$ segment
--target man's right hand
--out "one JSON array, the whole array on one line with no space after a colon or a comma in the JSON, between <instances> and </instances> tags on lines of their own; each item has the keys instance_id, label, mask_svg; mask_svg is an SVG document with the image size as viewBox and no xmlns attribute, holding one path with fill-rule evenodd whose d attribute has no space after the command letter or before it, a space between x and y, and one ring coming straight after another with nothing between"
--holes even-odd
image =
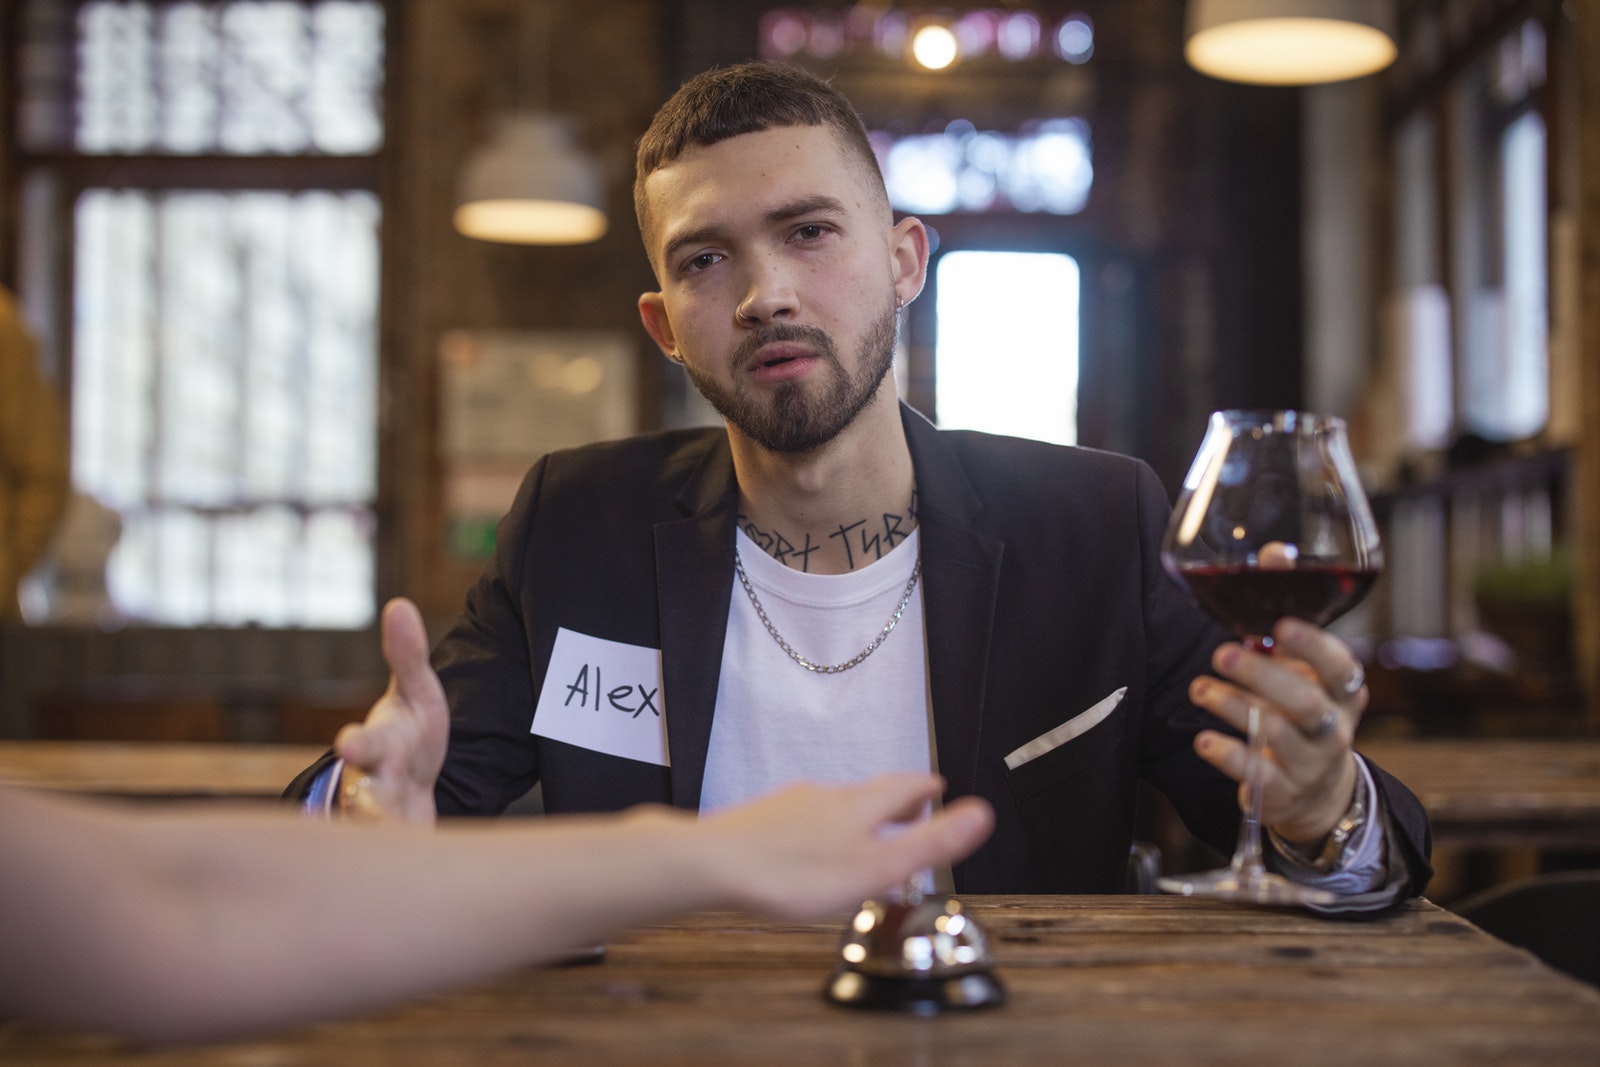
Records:
<instances>
[{"instance_id":1,"label":"man's right hand","mask_svg":"<svg viewBox=\"0 0 1600 1067\"><path fill-rule=\"evenodd\" d=\"M399 597L386 603L381 619L382 651L392 673L389 686L362 723L346 725L335 738L335 752L346 761L336 793L343 811L358 818L431 824L435 819L434 787L446 753L449 729L449 712L440 680L430 666L427 635L418 609L411 601Z\"/></svg>"}]
</instances>

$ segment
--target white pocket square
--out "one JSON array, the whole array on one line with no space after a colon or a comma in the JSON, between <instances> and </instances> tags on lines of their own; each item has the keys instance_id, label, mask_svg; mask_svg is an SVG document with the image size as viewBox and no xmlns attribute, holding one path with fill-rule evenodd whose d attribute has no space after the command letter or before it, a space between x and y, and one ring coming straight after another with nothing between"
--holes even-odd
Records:
<instances>
[{"instance_id":1,"label":"white pocket square","mask_svg":"<svg viewBox=\"0 0 1600 1067\"><path fill-rule=\"evenodd\" d=\"M1127 691L1125 686L1115 691L1088 709L1016 749L1005 757L1004 761L1008 769L1014 770L1080 736L1100 723L1118 706Z\"/></svg>"}]
</instances>

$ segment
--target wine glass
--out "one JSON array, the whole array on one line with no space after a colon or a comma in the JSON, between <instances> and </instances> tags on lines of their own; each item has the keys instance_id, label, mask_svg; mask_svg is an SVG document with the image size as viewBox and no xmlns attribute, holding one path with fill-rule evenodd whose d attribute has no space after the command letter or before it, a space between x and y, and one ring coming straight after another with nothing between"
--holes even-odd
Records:
<instances>
[{"instance_id":1,"label":"wine glass","mask_svg":"<svg viewBox=\"0 0 1600 1067\"><path fill-rule=\"evenodd\" d=\"M1162 560L1167 573L1253 650L1271 652L1271 627L1286 614L1324 627L1353 606L1367 593L1382 569L1383 559L1377 529L1350 454L1345 425L1341 419L1300 412L1231 410L1212 413L1204 439L1187 475L1163 541ZM1260 826L1264 750L1259 707L1251 705L1247 721L1246 801L1237 848L1227 868L1158 880L1158 886L1167 892L1270 904L1332 903L1333 893L1299 885L1266 870L1262 862Z\"/></svg>"}]
</instances>

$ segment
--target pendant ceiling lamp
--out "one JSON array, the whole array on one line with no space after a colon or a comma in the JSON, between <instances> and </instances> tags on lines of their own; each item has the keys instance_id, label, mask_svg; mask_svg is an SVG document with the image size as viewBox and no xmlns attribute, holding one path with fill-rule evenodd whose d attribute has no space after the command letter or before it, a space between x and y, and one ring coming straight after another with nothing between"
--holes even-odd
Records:
<instances>
[{"instance_id":1,"label":"pendant ceiling lamp","mask_svg":"<svg viewBox=\"0 0 1600 1067\"><path fill-rule=\"evenodd\" d=\"M467 157L460 172L454 222L456 229L470 238L511 243L564 245L595 241L605 233L604 192L599 165L578 146L570 118L532 110L498 116L488 140Z\"/></svg>"},{"instance_id":2,"label":"pendant ceiling lamp","mask_svg":"<svg viewBox=\"0 0 1600 1067\"><path fill-rule=\"evenodd\" d=\"M1371 74L1391 64L1396 55L1393 9L1389 0L1189 0L1184 51L1190 65L1203 73L1225 80L1266 85L1303 85L1342 81Z\"/></svg>"},{"instance_id":3,"label":"pendant ceiling lamp","mask_svg":"<svg viewBox=\"0 0 1600 1067\"><path fill-rule=\"evenodd\" d=\"M453 224L462 235L483 240L534 245L569 245L595 241L606 233L605 190L600 164L580 146L572 118L550 113L544 105L544 85L549 65L549 16L547 3L518 7L523 107L495 117L487 140L468 154L459 171ZM538 99L529 100L529 86L538 88Z\"/></svg>"}]
</instances>

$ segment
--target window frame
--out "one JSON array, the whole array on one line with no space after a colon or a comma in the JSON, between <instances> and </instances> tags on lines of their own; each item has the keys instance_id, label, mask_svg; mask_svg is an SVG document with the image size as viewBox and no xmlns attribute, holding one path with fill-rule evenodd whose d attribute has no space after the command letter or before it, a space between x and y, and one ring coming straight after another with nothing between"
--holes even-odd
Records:
<instances>
[{"instance_id":1,"label":"window frame","mask_svg":"<svg viewBox=\"0 0 1600 1067\"><path fill-rule=\"evenodd\" d=\"M1416 4L1401 27L1401 53L1383 122L1389 175L1395 175L1395 146L1405 125L1415 117L1426 116L1432 128L1433 160L1428 177L1435 216L1432 227L1437 246L1427 254L1449 306L1452 441L1474 432L1468 421L1470 368L1466 336L1471 294L1461 292L1463 242L1474 241L1475 285L1504 280L1505 250L1503 237L1504 171L1500 158L1505 133L1521 116L1535 112L1542 120L1545 140L1546 312L1548 333L1555 265L1550 229L1560 155L1560 128L1555 120L1556 84L1563 75L1556 52L1558 14L1540 0L1505 0L1453 35L1447 30L1448 5L1440 0ZM1493 52L1530 22L1540 25L1545 37L1545 79L1516 101L1496 101L1483 68L1493 62ZM1460 176L1454 169L1460 158L1460 123L1469 118L1456 113L1456 103L1472 77L1482 82L1470 120L1475 126L1473 166L1488 178L1469 197L1476 234L1462 232L1463 197ZM1384 252L1380 267L1386 291L1398 292L1402 278L1400 249L1391 245ZM1531 437L1540 441L1549 432L1551 413L1547 408L1544 424ZM1391 196L1390 213L1398 210L1402 197L1398 190ZM1396 233L1399 220L1390 219Z\"/></svg>"},{"instance_id":2,"label":"window frame","mask_svg":"<svg viewBox=\"0 0 1600 1067\"><path fill-rule=\"evenodd\" d=\"M69 435L78 416L69 399L73 397L75 207L81 195L90 188L158 193L180 191L369 192L380 207L374 329L377 397L374 409L375 490L370 504L373 515L373 623L389 590L396 588L400 561L391 519L396 509L391 470L394 445L387 430L384 398L392 393L398 370L386 354L394 267L389 252L397 232L393 211L401 74L402 7L400 0L373 0L384 12L381 105L384 134L372 152L344 156L308 152L249 155L206 153L86 153L55 148L37 149L20 143L24 7L30 0L0 0L0 278L0 282L24 297L25 307L48 309L35 317L41 359L67 402ZM24 264L23 213L34 208L33 195L45 200L46 217L29 226L52 236L35 254L47 262L34 271ZM76 26L79 11L93 0L32 0L62 7L61 17ZM73 69L60 75L67 84L76 84L76 49L72 50ZM193 0L215 8L228 0ZM132 619L130 625L161 625ZM316 0L294 0L308 6Z\"/></svg>"}]
</instances>

